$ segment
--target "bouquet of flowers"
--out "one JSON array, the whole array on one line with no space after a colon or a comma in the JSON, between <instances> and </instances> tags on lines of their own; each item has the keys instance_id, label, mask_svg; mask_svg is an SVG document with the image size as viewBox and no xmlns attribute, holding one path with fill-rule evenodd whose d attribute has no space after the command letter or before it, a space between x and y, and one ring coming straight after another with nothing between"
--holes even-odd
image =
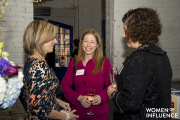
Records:
<instances>
[{"instance_id":1,"label":"bouquet of flowers","mask_svg":"<svg viewBox=\"0 0 180 120\"><path fill-rule=\"evenodd\" d=\"M5 51L2 50L2 48L4 44L4 42L0 42L0 75L0 107L1 111L5 111L13 106L16 101L16 100L19 96L21 92L21 89L23 85L23 75L22 71L17 72L19 71L17 70L21 68L20 66L16 66L14 62L13 61L9 61L8 58L9 54Z\"/></svg>"}]
</instances>

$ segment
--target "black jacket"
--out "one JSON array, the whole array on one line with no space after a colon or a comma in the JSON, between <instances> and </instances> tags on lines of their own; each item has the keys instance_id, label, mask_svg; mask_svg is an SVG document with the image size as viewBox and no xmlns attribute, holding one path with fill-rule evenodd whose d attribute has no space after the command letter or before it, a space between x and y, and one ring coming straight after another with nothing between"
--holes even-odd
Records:
<instances>
[{"instance_id":1,"label":"black jacket","mask_svg":"<svg viewBox=\"0 0 180 120\"><path fill-rule=\"evenodd\" d=\"M117 75L117 86L118 92L116 92L113 98L115 107L114 120L138 120L155 119L160 118L164 114L170 114L171 102L171 87L172 71L170 63L167 55L165 51L158 47L154 44L147 44L140 47L128 57L126 59L124 63L123 62L124 67L119 75ZM149 111L146 109L152 109L154 114L154 115ZM167 108L169 112L164 112Z\"/></svg>"}]
</instances>

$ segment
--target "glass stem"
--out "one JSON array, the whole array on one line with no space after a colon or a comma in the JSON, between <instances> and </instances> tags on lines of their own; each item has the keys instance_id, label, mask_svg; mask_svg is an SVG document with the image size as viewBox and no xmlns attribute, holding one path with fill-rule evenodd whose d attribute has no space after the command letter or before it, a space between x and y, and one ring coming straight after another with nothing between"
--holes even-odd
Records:
<instances>
[{"instance_id":1,"label":"glass stem","mask_svg":"<svg viewBox=\"0 0 180 120\"><path fill-rule=\"evenodd\" d=\"M90 113L92 113L92 102L91 104Z\"/></svg>"}]
</instances>

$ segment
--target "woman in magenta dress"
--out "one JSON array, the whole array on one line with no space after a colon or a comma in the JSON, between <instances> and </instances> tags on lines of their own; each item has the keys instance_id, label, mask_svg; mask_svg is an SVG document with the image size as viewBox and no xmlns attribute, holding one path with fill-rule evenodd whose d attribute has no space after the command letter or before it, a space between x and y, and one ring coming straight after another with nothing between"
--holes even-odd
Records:
<instances>
[{"instance_id":1,"label":"woman in magenta dress","mask_svg":"<svg viewBox=\"0 0 180 120\"><path fill-rule=\"evenodd\" d=\"M102 42L100 37L98 33L93 29L87 29L83 34L80 39L78 55L74 64L74 60L71 60L68 67L65 75L61 83L61 85L64 91L64 95L66 99L70 101L72 104L72 110L77 109L78 110L74 113L80 116L78 120L88 120L86 119L93 120L109 120L108 113L109 108L107 102L109 98L107 94L107 89L110 84L109 70L111 66L109 60L103 56L102 46ZM90 89L94 89L95 93L94 99L90 102L88 100L88 93ZM91 116L86 113L89 113L91 109L91 104L92 102L92 112L95 114ZM75 91L71 88L74 83L75 89ZM75 70L73 73L74 65L75 63Z\"/></svg>"}]
</instances>

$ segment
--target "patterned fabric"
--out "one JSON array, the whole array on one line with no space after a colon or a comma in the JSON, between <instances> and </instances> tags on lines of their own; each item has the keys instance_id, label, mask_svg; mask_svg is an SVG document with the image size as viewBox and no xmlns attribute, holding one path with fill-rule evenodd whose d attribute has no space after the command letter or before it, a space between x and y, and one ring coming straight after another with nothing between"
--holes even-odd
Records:
<instances>
[{"instance_id":1,"label":"patterned fabric","mask_svg":"<svg viewBox=\"0 0 180 120\"><path fill-rule=\"evenodd\" d=\"M51 113L52 109L56 109L55 104L55 92L59 83L57 78L53 70L49 68L48 64L44 61L41 61L36 58L28 58L26 61L24 68L24 77L23 81L26 87L28 93L27 94L28 99L27 103L29 104L29 108L26 112L26 116L25 119L28 120L38 119L43 120L52 120L50 119L44 118L44 115L48 115Z\"/></svg>"}]
</instances>

